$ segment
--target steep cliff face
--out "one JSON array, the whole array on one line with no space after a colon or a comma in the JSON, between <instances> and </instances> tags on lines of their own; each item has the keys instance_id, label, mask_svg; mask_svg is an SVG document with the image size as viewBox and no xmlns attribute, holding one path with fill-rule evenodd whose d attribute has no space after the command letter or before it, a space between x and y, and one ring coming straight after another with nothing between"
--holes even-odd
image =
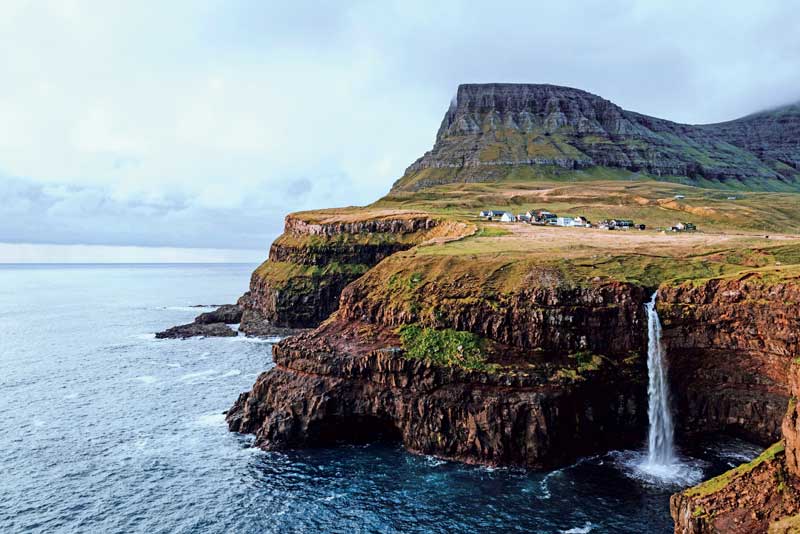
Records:
<instances>
[{"instance_id":1,"label":"steep cliff face","mask_svg":"<svg viewBox=\"0 0 800 534\"><path fill-rule=\"evenodd\" d=\"M249 292L239 300L244 312L241 329L250 334L271 333L276 328L307 328L316 326L338 308L338 296L344 287L386 257L447 232L468 231L465 225L458 226L451 223L440 226L440 221L426 214L396 211L392 213L378 212L364 215L355 211L353 215L319 212L305 218L302 214L287 215L284 234L271 245L269 257L252 275ZM437 227L443 230L437 235Z\"/></svg>"},{"instance_id":2,"label":"steep cliff face","mask_svg":"<svg viewBox=\"0 0 800 534\"><path fill-rule=\"evenodd\" d=\"M346 288L342 295L342 318L350 320L363 320L391 328L415 322L433 328L450 328L469 332L518 348L550 354L564 354L584 350L608 356L625 356L631 353L641 353L645 348L646 322L643 306L648 297L646 289L634 284L613 282L601 282L585 285L571 284L552 271L533 267L517 269L500 260L477 261L468 256L452 257L403 257L399 255L386 261Z\"/></svg>"},{"instance_id":3,"label":"steep cliff face","mask_svg":"<svg viewBox=\"0 0 800 534\"><path fill-rule=\"evenodd\" d=\"M600 97L581 90L550 85L524 84L468 84L459 86L456 98L443 119L433 148L409 167L404 176L395 185L394 190L413 190L444 183L500 180L520 167L553 166L569 170L606 167L644 173L657 177L668 176L688 177L688 182L700 178L723 184L771 189L798 188L800 184L796 165L789 168L778 165L778 161L790 163L800 156L800 150L790 132L774 134L785 130L775 123L754 133L748 124L736 122L729 126L700 127L676 123L628 111Z\"/></svg>"},{"instance_id":4,"label":"steep cliff face","mask_svg":"<svg viewBox=\"0 0 800 534\"><path fill-rule=\"evenodd\" d=\"M781 272L757 271L740 277L712 280L702 283L689 282L676 286L662 286L658 308L664 326L663 337L669 357L670 374L677 411L677 419L686 432L726 431L767 444L779 439L781 422L789 395L788 371L793 358L800 354L800 280L792 276L781 276Z\"/></svg>"},{"instance_id":5,"label":"steep cliff face","mask_svg":"<svg viewBox=\"0 0 800 534\"><path fill-rule=\"evenodd\" d=\"M788 534L800 531L800 471L798 467L798 422L797 399L800 394L800 362L794 361L789 372L790 399L782 424L783 439L768 449L756 459L699 485L672 496L670 506L676 534L704 534L734 532Z\"/></svg>"},{"instance_id":6,"label":"steep cliff face","mask_svg":"<svg viewBox=\"0 0 800 534\"><path fill-rule=\"evenodd\" d=\"M754 154L763 161L770 162L774 169L784 175L791 176L800 169L800 102L790 105L750 115L737 120L704 126L702 127L708 131L732 144L742 148Z\"/></svg>"},{"instance_id":7,"label":"steep cliff face","mask_svg":"<svg viewBox=\"0 0 800 534\"><path fill-rule=\"evenodd\" d=\"M326 323L315 332L288 339L275 347L275 368L261 375L251 391L241 395L227 416L231 430L256 434L256 445L268 450L317 446L374 439L380 436L401 441L407 450L472 463L543 468L566 463L577 456L637 442L642 436L646 385L637 378L636 365L617 362L590 372L590 378L573 380L546 367L520 366L500 372L469 371L404 358L395 334L376 325L337 320Z\"/></svg>"}]
</instances>

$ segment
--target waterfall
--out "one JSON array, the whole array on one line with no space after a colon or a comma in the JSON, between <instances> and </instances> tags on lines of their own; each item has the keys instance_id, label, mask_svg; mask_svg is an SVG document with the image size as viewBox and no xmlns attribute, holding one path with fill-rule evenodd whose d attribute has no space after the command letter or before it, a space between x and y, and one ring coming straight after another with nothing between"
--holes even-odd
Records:
<instances>
[{"instance_id":1,"label":"waterfall","mask_svg":"<svg viewBox=\"0 0 800 534\"><path fill-rule=\"evenodd\" d=\"M656 308L657 291L646 305L648 321L648 411L649 423L648 446L648 455L645 463L651 467L671 465L675 463L674 445L673 440L674 428L670 411L669 386L665 366L663 345L661 339L661 324Z\"/></svg>"}]
</instances>

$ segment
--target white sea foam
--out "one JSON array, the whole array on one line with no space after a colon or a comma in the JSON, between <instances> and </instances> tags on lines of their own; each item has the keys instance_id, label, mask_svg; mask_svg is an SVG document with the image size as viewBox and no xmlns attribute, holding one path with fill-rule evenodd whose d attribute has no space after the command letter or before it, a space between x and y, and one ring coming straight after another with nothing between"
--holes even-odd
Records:
<instances>
[{"instance_id":1,"label":"white sea foam","mask_svg":"<svg viewBox=\"0 0 800 534\"><path fill-rule=\"evenodd\" d=\"M595 525L588 521L581 527L574 527L567 530L561 530L562 533L567 534L586 534L592 531Z\"/></svg>"},{"instance_id":2,"label":"white sea foam","mask_svg":"<svg viewBox=\"0 0 800 534\"><path fill-rule=\"evenodd\" d=\"M614 451L609 454L616 465L626 476L647 484L660 487L689 487L703 480L704 470L709 465L702 460L686 457L676 456L674 462L670 464L651 464L648 460L648 454L644 451Z\"/></svg>"},{"instance_id":3,"label":"white sea foam","mask_svg":"<svg viewBox=\"0 0 800 534\"><path fill-rule=\"evenodd\" d=\"M261 337L254 337L242 335L237 336L239 337L232 337L227 339L237 340L249 343L260 344L273 344L280 341L284 338L279 336Z\"/></svg>"},{"instance_id":4,"label":"white sea foam","mask_svg":"<svg viewBox=\"0 0 800 534\"><path fill-rule=\"evenodd\" d=\"M543 477L539 484L540 488L540 493L539 498L545 500L550 499L552 495L549 488L549 480L554 477L559 476L563 471L563 469L559 469L552 471Z\"/></svg>"},{"instance_id":5,"label":"white sea foam","mask_svg":"<svg viewBox=\"0 0 800 534\"><path fill-rule=\"evenodd\" d=\"M138 334L134 336L135 338L143 340L154 340L155 338L155 333L146 333L142 334Z\"/></svg>"},{"instance_id":6,"label":"white sea foam","mask_svg":"<svg viewBox=\"0 0 800 534\"><path fill-rule=\"evenodd\" d=\"M230 377L237 376L241 374L241 371L238 369L232 369L220 375L219 378L225 378Z\"/></svg>"},{"instance_id":7,"label":"white sea foam","mask_svg":"<svg viewBox=\"0 0 800 534\"><path fill-rule=\"evenodd\" d=\"M204 379L216 374L217 374L217 370L212 369L204 371L191 373L182 375L179 379L182 381L190 381L200 379Z\"/></svg>"},{"instance_id":8,"label":"white sea foam","mask_svg":"<svg viewBox=\"0 0 800 534\"><path fill-rule=\"evenodd\" d=\"M427 455L423 458L425 459L425 463L430 467L437 467L446 463L446 461L441 459L434 456L431 456Z\"/></svg>"},{"instance_id":9,"label":"white sea foam","mask_svg":"<svg viewBox=\"0 0 800 534\"><path fill-rule=\"evenodd\" d=\"M225 414L221 413L214 413L201 416L196 420L197 424L204 426L217 426L225 424Z\"/></svg>"},{"instance_id":10,"label":"white sea foam","mask_svg":"<svg viewBox=\"0 0 800 534\"><path fill-rule=\"evenodd\" d=\"M167 367L176 368L180 368L181 366L181 364L177 363L167 363L165 364Z\"/></svg>"},{"instance_id":11,"label":"white sea foam","mask_svg":"<svg viewBox=\"0 0 800 534\"><path fill-rule=\"evenodd\" d=\"M136 380L141 382L145 384L150 384L154 383L158 380L155 376L149 375L142 375L144 376L139 376L134 378L133 380Z\"/></svg>"},{"instance_id":12,"label":"white sea foam","mask_svg":"<svg viewBox=\"0 0 800 534\"><path fill-rule=\"evenodd\" d=\"M218 306L169 306L158 308L163 310L195 312L200 313L217 310Z\"/></svg>"},{"instance_id":13,"label":"white sea foam","mask_svg":"<svg viewBox=\"0 0 800 534\"><path fill-rule=\"evenodd\" d=\"M64 396L64 399L71 400L75 399L78 397L78 393L71 393Z\"/></svg>"}]
</instances>

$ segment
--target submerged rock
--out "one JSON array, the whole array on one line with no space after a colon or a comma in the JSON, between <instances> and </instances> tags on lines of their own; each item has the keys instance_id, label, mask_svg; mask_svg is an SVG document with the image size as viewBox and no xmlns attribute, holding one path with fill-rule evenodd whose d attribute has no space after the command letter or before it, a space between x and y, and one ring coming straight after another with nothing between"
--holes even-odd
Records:
<instances>
[{"instance_id":1,"label":"submerged rock","mask_svg":"<svg viewBox=\"0 0 800 534\"><path fill-rule=\"evenodd\" d=\"M242 317L242 308L237 304L227 304L219 307L213 311L200 314L194 321L195 323L202 324L219 323L232 324L236 324L240 322Z\"/></svg>"},{"instance_id":2,"label":"submerged rock","mask_svg":"<svg viewBox=\"0 0 800 534\"><path fill-rule=\"evenodd\" d=\"M190 323L173 327L161 332L156 333L156 339L162 339L174 338L181 339L200 336L207 337L229 337L236 336L237 332L226 325L239 323L242 317L242 308L237 304L235 305L222 305L214 311L203 313L196 317L194 321Z\"/></svg>"},{"instance_id":3,"label":"submerged rock","mask_svg":"<svg viewBox=\"0 0 800 534\"><path fill-rule=\"evenodd\" d=\"M233 337L239 334L224 323L208 323L202 324L193 322L183 325L176 326L155 334L156 339L183 339L200 336L207 337Z\"/></svg>"}]
</instances>

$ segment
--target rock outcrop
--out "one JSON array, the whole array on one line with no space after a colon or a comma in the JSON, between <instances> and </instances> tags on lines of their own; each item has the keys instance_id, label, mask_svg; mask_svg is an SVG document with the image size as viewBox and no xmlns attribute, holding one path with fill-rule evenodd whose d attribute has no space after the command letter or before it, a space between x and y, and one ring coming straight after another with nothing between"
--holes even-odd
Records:
<instances>
[{"instance_id":1,"label":"rock outcrop","mask_svg":"<svg viewBox=\"0 0 800 534\"><path fill-rule=\"evenodd\" d=\"M287 216L284 233L271 246L268 260L252 273L250 288L240 301L244 311L241 328L245 333L252 334L272 328L314 328L338 308L339 296L345 287L383 259L397 252L406 250L428 239L468 231L468 225L441 225L439 220L426 214L393 210L371 212L365 210L350 218L346 215L319 220L305 220L300 213Z\"/></svg>"},{"instance_id":2,"label":"rock outcrop","mask_svg":"<svg viewBox=\"0 0 800 534\"><path fill-rule=\"evenodd\" d=\"M227 325L239 323L242 317L243 309L238 305L222 305L215 310L198 315L192 323L176 326L155 334L156 339L184 339L194 337L231 337L239 334Z\"/></svg>"},{"instance_id":3,"label":"rock outcrop","mask_svg":"<svg viewBox=\"0 0 800 534\"><path fill-rule=\"evenodd\" d=\"M790 400L782 424L783 439L768 449L756 459L699 485L672 496L669 509L675 522L675 534L712 534L732 532L751 533L788 534L800 531L800 470L798 466L798 424L797 399L800 394L800 362L793 362L790 373Z\"/></svg>"},{"instance_id":4,"label":"rock outcrop","mask_svg":"<svg viewBox=\"0 0 800 534\"><path fill-rule=\"evenodd\" d=\"M158 339L185 339L193 337L229 337L238 336L237 332L224 323L196 323L195 322L173 327L161 332L156 333L155 337Z\"/></svg>"},{"instance_id":5,"label":"rock outcrop","mask_svg":"<svg viewBox=\"0 0 800 534\"><path fill-rule=\"evenodd\" d=\"M571 170L605 167L646 174L655 177L682 176L689 183L698 178L722 184L743 184L752 188L771 189L800 188L800 173L797 166L800 150L797 144L797 121L788 123L783 116L763 115L706 127L680 124L628 111L600 97L578 89L540 84L467 84L459 86L457 94L442 122L433 148L409 167L394 187L394 191L413 190L443 183L499 180L521 167L551 166Z\"/></svg>"},{"instance_id":6,"label":"rock outcrop","mask_svg":"<svg viewBox=\"0 0 800 534\"><path fill-rule=\"evenodd\" d=\"M642 438L645 398L645 383L631 379L628 366L612 364L592 375L592 379L557 383L541 372L497 373L469 371L403 358L396 336L386 330L352 322L330 321L314 332L288 339L273 347L276 367L260 376L251 391L242 394L226 416L231 430L256 434L256 445L267 450L321 446L383 437L400 441L410 451L467 462L494 465L520 465L532 468L543 468L566 463L581 455L636 442Z\"/></svg>"},{"instance_id":7,"label":"rock outcrop","mask_svg":"<svg viewBox=\"0 0 800 534\"><path fill-rule=\"evenodd\" d=\"M774 274L767 272L755 272L740 277L713 279L703 283L689 282L678 285L665 285L661 287L658 308L663 324L663 338L669 357L671 382L678 385L673 392L677 413L676 419L685 432L727 432L766 444L772 443L780 437L781 422L789 396L789 367L793 358L800 354L800 280L793 278L769 279Z\"/></svg>"}]
</instances>

